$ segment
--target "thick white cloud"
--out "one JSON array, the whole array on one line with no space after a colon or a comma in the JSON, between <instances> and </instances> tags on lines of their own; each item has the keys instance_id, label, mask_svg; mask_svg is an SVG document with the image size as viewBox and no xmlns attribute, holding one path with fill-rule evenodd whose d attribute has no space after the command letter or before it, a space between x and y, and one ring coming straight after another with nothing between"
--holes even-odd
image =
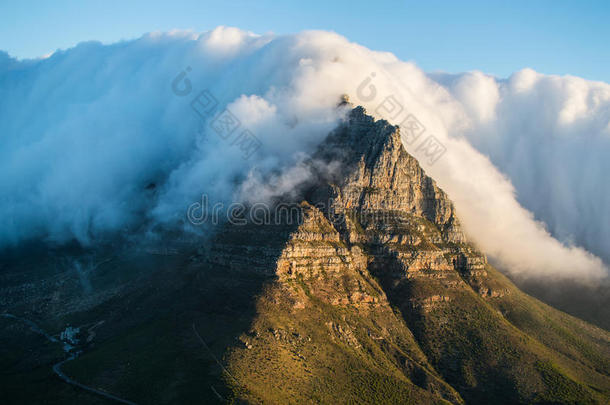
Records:
<instances>
[{"instance_id":1,"label":"thick white cloud","mask_svg":"<svg viewBox=\"0 0 610 405\"><path fill-rule=\"evenodd\" d=\"M468 114L471 124L462 134L480 151L488 156L497 167L508 176L516 188L519 202L533 212L538 219L545 222L554 235L565 242L584 246L610 263L610 182L606 176L610 169L610 85L600 82L592 82L576 77L547 76L526 69L513 74L508 80L498 80L477 72L451 77L437 77L461 103ZM493 120L483 120L479 111L495 111ZM473 94L498 94L492 102L484 97L472 97Z\"/></svg>"},{"instance_id":2,"label":"thick white cloud","mask_svg":"<svg viewBox=\"0 0 610 405\"><path fill-rule=\"evenodd\" d=\"M144 220L170 222L183 219L188 206L206 192L213 199L227 202L239 194L238 185L274 169L287 169L278 181L283 191L307 175L295 163L324 138L340 119L336 104L343 93L372 113L398 124L411 113L427 130L415 141L405 138L407 148L453 198L468 234L507 271L530 276L551 274L582 279L600 278L606 271L601 261L583 248L602 254L610 241L608 216L609 188L605 177L608 153L609 85L568 77L551 77L524 70L503 81L476 72L462 75L426 75L415 64L400 61L391 54L371 51L330 32L308 32L285 36L259 36L233 28L220 27L204 34L181 32L145 35L142 39L106 46L89 42L36 61L16 61L0 54L0 245L11 245L33 237L61 241L76 238L85 243L104 233L123 230ZM205 89L238 118L242 126L226 140L221 138L191 109L190 102ZM249 159L243 159L236 135L246 128L260 140L262 147ZM431 133L447 150L433 165L424 147ZM562 240L554 239L524 206Z\"/></svg>"}]
</instances>

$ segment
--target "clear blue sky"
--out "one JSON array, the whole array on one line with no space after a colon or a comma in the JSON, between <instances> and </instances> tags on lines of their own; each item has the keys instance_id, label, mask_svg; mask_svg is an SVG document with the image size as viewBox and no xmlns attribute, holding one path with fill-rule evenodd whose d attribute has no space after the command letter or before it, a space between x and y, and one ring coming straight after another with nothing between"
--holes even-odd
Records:
<instances>
[{"instance_id":1,"label":"clear blue sky","mask_svg":"<svg viewBox=\"0 0 610 405\"><path fill-rule=\"evenodd\" d=\"M323 29L335 31L372 49L391 51L403 60L413 60L426 71L460 72L476 69L503 77L526 66L548 74L571 74L610 83L610 1L549 1L543 0L517 1L380 1L376 2L299 0L295 1L213 1L193 0L166 2L147 1L70 1L64 0L46 1L17 0L0 2L0 49L17 58L39 57L60 48L64 49L86 40L99 40L105 43L138 37L145 32L170 30L175 28L205 31L220 25L235 26L259 33L289 33L307 29Z\"/></svg>"}]
</instances>

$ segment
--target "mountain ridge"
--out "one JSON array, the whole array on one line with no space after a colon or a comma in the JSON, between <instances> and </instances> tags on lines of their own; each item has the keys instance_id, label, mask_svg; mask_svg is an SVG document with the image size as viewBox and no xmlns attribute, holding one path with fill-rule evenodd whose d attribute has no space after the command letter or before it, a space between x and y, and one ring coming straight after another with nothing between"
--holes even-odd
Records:
<instances>
[{"instance_id":1,"label":"mountain ridge","mask_svg":"<svg viewBox=\"0 0 610 405\"><path fill-rule=\"evenodd\" d=\"M389 398L376 397L376 389L369 391L371 401L447 401L453 403L543 403L555 401L593 403L608 395L608 350L608 335L601 331L591 333L602 337L601 341L569 338L543 332L550 322L536 318L530 326L521 321L530 310L542 311L544 317L578 325L584 322L574 320L521 293L510 281L490 266L484 255L468 242L461 229L453 205L446 195L403 148L398 128L366 115L364 109L357 107L350 112L345 123L329 136L312 158L325 163L340 163L338 174L321 170L304 192L303 211L304 221L291 234L274 267L276 279L268 285L259 302L259 312L249 333L241 337L246 348L235 349L229 358L238 365L234 372L242 372L245 399L254 391L257 397L284 401L309 400L332 402L352 393L359 384L341 370L334 371L350 382L335 396L324 397L325 393L318 385L328 386L321 377L303 387L306 372L298 373L290 385L300 388L287 397L268 380L257 382L255 376L270 376L265 358L257 357L258 347L269 357L270 347L279 348L266 332L293 328L299 336L310 330L323 334L306 312L341 313L341 317L324 322L332 339L346 346L341 355L348 364L351 360L349 351L355 348L377 354L367 359L372 370L382 364L402 375L395 383L410 387L411 393L379 387ZM276 377L285 384L293 365L297 370L304 367L284 358L275 365L284 371ZM574 367L584 360L594 368L593 376L572 377ZM371 321L389 325L404 341L400 344L382 328L364 327ZM289 340L284 349L308 365L307 355L289 348L298 344ZM595 362L600 358L587 355L601 349L601 375ZM593 381L602 386L603 396L587 387ZM326 365L321 364L312 375L323 376ZM552 343L561 349L558 354L544 346ZM399 355L387 348L385 344L398 348ZM527 299L524 309L515 303ZM382 377L392 381L390 370ZM329 345L322 351L333 352ZM302 322L296 326L291 318ZM361 391L353 400L364 395Z\"/></svg>"},{"instance_id":2,"label":"mountain ridge","mask_svg":"<svg viewBox=\"0 0 610 405\"><path fill-rule=\"evenodd\" d=\"M362 107L350 108L346 118L327 138L306 163L312 176L292 193L276 198L273 208L285 205L286 210L272 209L265 221L233 221L220 225L209 238L189 241L193 248L169 249L172 240L163 240L165 254L150 254L136 245L114 246L90 260L99 263L89 271L95 296L74 292L80 272L68 282L56 277L57 269L44 281L45 291L35 296L23 294L35 288L10 287L3 308L38 319L45 330L59 333L67 325L98 325L94 339L76 346L83 354L61 366L68 378L137 403L316 403L511 404L524 403L605 404L610 396L610 333L552 308L520 291L510 280L495 269L463 233L454 204L401 145L399 128L368 116ZM50 403L94 401L89 394L68 390L51 374L51 365L62 360L62 353L46 353L41 345L39 357L17 358L15 348L21 348L18 336L29 336L22 327L2 317L5 342L2 365L15 380L0 381L10 403L23 403L28 394L15 389L27 365L38 371L27 380L31 387L53 387L53 398L39 398ZM42 261L32 259L33 263L16 261L15 268L37 270Z\"/></svg>"}]
</instances>

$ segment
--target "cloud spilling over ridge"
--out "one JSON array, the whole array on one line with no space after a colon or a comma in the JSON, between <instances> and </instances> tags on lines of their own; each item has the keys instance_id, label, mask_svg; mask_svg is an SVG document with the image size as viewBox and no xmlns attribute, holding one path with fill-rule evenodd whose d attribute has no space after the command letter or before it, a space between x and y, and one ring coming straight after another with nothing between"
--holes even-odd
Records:
<instances>
[{"instance_id":1,"label":"cloud spilling over ridge","mask_svg":"<svg viewBox=\"0 0 610 405\"><path fill-rule=\"evenodd\" d=\"M302 154L312 150L340 120L340 111L335 108L341 94L349 94L353 103L363 105L369 112L398 124L411 113L447 150L433 165L416 143L405 142L406 146L455 201L462 222L473 239L507 271L528 276L554 275L591 280L606 274L602 262L584 249L567 244L568 239L595 251L597 243L608 244L608 220L589 232L579 221L592 221L595 216L582 214L585 209L607 215L608 186L604 190L603 154L608 151L608 85L571 78L552 78L523 70L504 82L478 73L456 76L424 74L416 65L398 60L393 54L372 51L329 32L308 32L284 36L259 36L233 28L222 27L202 34L183 32L146 35L140 39L106 46L87 42L37 61L16 61L0 54L0 207L0 246L13 245L34 237L60 241L76 238L85 243L108 232L120 232L143 220L170 223L184 219L186 208L204 193L226 203L237 195L240 184L258 174L286 168L281 187L288 188L304 176L297 166ZM205 89L262 143L251 159L243 159L242 150L201 122L189 102ZM566 169L555 177L556 166L566 162L574 169L584 161L586 169L577 173ZM565 243L558 241L519 202L537 214ZM574 79L584 93L556 90ZM552 157L547 159L543 147L527 152L530 146L542 146L551 144ZM401 108L390 110L383 102L391 96ZM573 196L597 188L597 197ZM172 91L172 82L180 75L180 92ZM517 140L514 152L504 150L513 140ZM585 173L587 187L576 180ZM536 127L534 117L544 122ZM561 137L560 147L552 140Z\"/></svg>"},{"instance_id":2,"label":"cloud spilling over ridge","mask_svg":"<svg viewBox=\"0 0 610 405\"><path fill-rule=\"evenodd\" d=\"M584 246L610 264L610 182L604 173L610 173L610 85L600 82L592 82L576 77L546 76L525 68L504 81L476 72L455 76L437 74L435 79L444 85L461 104L468 116L469 126L462 133L478 150L487 155L496 166L509 177L517 191L519 202L533 212L538 219L546 223L553 234L562 241Z\"/></svg>"}]
</instances>

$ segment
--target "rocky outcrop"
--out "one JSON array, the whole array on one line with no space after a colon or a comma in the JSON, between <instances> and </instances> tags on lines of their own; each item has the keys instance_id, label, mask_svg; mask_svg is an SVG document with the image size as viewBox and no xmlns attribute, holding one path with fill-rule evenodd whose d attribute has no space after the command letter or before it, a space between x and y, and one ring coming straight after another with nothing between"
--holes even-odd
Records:
<instances>
[{"instance_id":1,"label":"rocky outcrop","mask_svg":"<svg viewBox=\"0 0 610 405\"><path fill-rule=\"evenodd\" d=\"M330 135L311 159L311 169L314 175L303 191L305 199L298 204L293 201L278 201L298 205L298 213L289 217L272 218L263 225L226 226L218 236L207 256L209 263L238 271L246 270L278 278L279 282L297 281L307 288L309 295L336 305L376 304L381 292L367 290L356 274L369 271L399 291L419 281L431 287L405 299L405 304L412 309L428 310L450 302L452 294L438 293L438 289L466 289L471 287L483 297L496 299L510 291L488 285L485 256L468 243L462 231L452 202L402 146L399 128L384 121L376 121L357 106L349 114L345 122ZM305 308L309 298L302 292L293 294L295 308Z\"/></svg>"},{"instance_id":2,"label":"rocky outcrop","mask_svg":"<svg viewBox=\"0 0 610 405\"><path fill-rule=\"evenodd\" d=\"M380 291L376 290L362 279L361 272L365 271L368 263L366 257L359 246L349 246L345 244L340 235L320 210L303 201L301 205L303 211L302 222L290 236L277 262L275 273L279 282L297 282L301 289L287 293L295 296L295 308L305 308L309 296L334 305L374 305L378 303L380 298Z\"/></svg>"},{"instance_id":3,"label":"rocky outcrop","mask_svg":"<svg viewBox=\"0 0 610 405\"><path fill-rule=\"evenodd\" d=\"M334 173L317 172L329 185L318 190L313 197L318 203L326 203L331 213L338 214L353 210L361 215L376 214L382 217L390 217L395 214L408 214L426 219L436 225L442 233L444 240L450 242L464 242L465 238L459 227L459 223L452 203L447 196L423 170L415 158L408 154L402 145L399 128L384 121L376 121L365 113L363 107L356 107L349 115L345 123L329 136L319 149L313 160L320 160L326 163L323 167L339 167Z\"/></svg>"},{"instance_id":4,"label":"rocky outcrop","mask_svg":"<svg viewBox=\"0 0 610 405\"><path fill-rule=\"evenodd\" d=\"M367 253L371 271L385 279L393 278L392 285L398 285L408 280L441 280L444 288L467 288L467 284L473 285L484 297L497 297L509 292L494 289L490 295L491 288L486 285L486 257L468 243L459 223L455 208L448 197L424 171L413 157L407 153L402 145L399 128L384 121L376 121L359 106L350 112L344 124L334 131L322 145L312 159L321 170L316 171L317 177L309 193L311 203L323 209L338 231L346 245L362 246ZM448 295L431 294L426 296L409 298L412 307L430 309L437 304L451 301ZM338 168L330 172L329 167Z\"/></svg>"}]
</instances>

